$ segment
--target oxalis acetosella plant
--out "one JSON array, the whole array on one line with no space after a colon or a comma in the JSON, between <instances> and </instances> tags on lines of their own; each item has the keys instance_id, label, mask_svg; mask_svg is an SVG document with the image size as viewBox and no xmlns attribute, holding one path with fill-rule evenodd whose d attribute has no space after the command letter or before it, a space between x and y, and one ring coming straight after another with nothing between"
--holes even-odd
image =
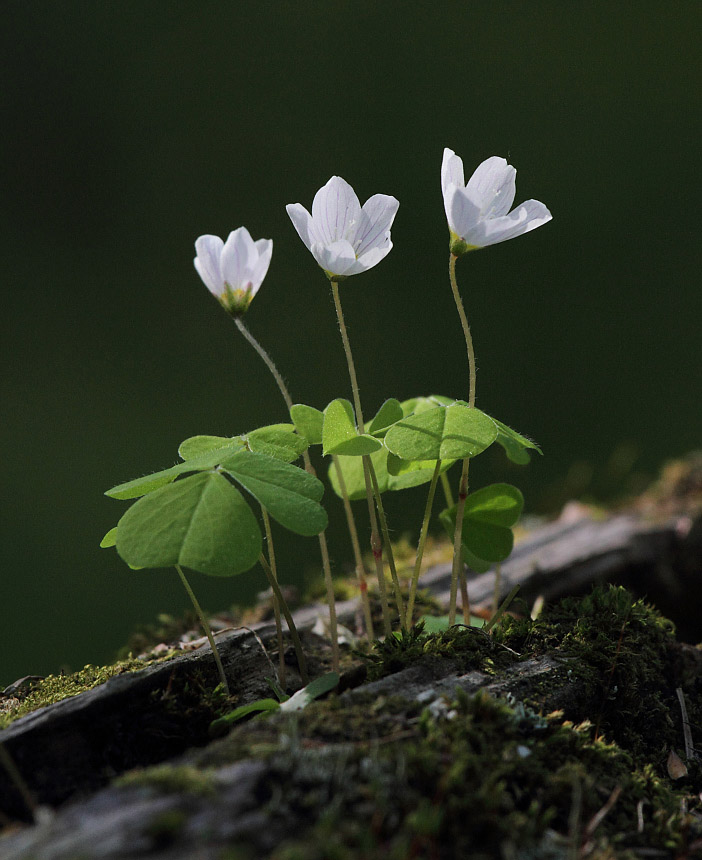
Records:
<instances>
[{"instance_id":1,"label":"oxalis acetosella plant","mask_svg":"<svg viewBox=\"0 0 702 860\"><path fill-rule=\"evenodd\" d=\"M327 594L333 671L340 663L330 555L325 534L328 516L321 502L325 490L312 465L310 449L318 446L329 461L328 482L342 502L351 539L368 640L375 638L365 565L352 502L364 500L369 519L371 548L384 637L393 634L394 612L403 631L415 623L415 601L437 484L441 483L447 506L438 517L454 544L448 624L455 624L460 584L464 623L471 624L465 566L480 574L507 559L512 549L514 527L524 506L519 489L501 482L469 492L470 460L497 442L512 461L525 465L537 444L477 408L475 356L469 325L455 277L458 256L519 236L551 220L551 214L541 202L530 200L513 209L516 170L500 157L488 158L465 183L462 160L446 148L441 169L441 183L449 233L449 280L465 339L468 359L468 383L461 399L438 395L386 399L370 420L366 420L340 297L347 279L379 264L392 250L391 228L400 203L392 196L377 193L362 205L349 183L335 175L315 195L310 212L298 202L286 207L295 229L329 281L347 362L352 400L340 396L322 408L295 402L271 357L242 321L267 274L274 246L270 239L254 240L244 226L233 231L226 240L206 234L196 240L195 269L276 380L286 411L285 421L227 437L204 435L187 438L178 449L181 462L160 472L115 486L106 495L119 499L137 499L101 543L113 547L133 569L173 567L186 588L209 639L224 690L229 688L212 633L182 568L216 576L231 577L260 564L272 589L279 643L281 684L284 680L282 615L295 646L303 684L308 682L305 658L291 614L280 591L272 521L298 534L317 538ZM408 588L398 578L382 495L424 484L429 485L413 572ZM456 465L456 503L448 473Z\"/></svg>"}]
</instances>

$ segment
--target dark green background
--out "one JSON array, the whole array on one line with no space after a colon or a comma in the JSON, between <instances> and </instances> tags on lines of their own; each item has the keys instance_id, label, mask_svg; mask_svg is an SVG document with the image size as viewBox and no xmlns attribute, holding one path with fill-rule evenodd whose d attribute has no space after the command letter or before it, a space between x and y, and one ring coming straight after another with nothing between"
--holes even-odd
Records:
<instances>
[{"instance_id":1,"label":"dark green background","mask_svg":"<svg viewBox=\"0 0 702 860\"><path fill-rule=\"evenodd\" d=\"M178 442L195 433L231 434L285 418L276 387L192 270L193 240L203 232L225 233L241 225L276 242L270 272L247 317L251 328L270 349L298 399L319 406L350 391L327 282L289 224L285 203L310 204L316 189L337 172L353 184L362 201L375 192L393 193L401 202L393 233L394 249L382 265L343 284L343 297L367 412L389 397L424 393L467 394L464 347L446 276L447 236L438 176L444 145L462 155L468 173L488 155L505 155L518 169L517 202L533 196L549 205L555 220L533 234L461 260L458 273L474 330L479 368L477 405L537 439L547 455L521 473L492 453L475 462L475 480L510 479L524 487L531 511L553 507L566 493L614 490L611 454L622 445L639 455L634 468L652 472L662 460L699 445L700 211L700 2L604 2L232 2L26 2L3 5L0 182L0 226L4 244L2 325L2 443L3 462L0 685L22 675L108 659L137 622L186 607L188 601L172 571L133 572L97 543L125 507L101 495L108 486L174 463ZM256 571L222 583L193 574L193 585L210 610L252 596L264 579ZM316 543L299 540L280 552L282 578L293 579L316 558ZM393 497L389 513L398 532L418 526L424 492L413 493L406 517ZM333 560L341 570L351 554L333 504Z\"/></svg>"}]
</instances>

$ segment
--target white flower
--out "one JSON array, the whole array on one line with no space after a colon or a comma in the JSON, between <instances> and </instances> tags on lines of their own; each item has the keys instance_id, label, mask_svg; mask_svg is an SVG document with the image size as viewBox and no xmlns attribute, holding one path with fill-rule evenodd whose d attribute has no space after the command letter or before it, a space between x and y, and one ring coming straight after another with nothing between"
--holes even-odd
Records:
<instances>
[{"instance_id":1,"label":"white flower","mask_svg":"<svg viewBox=\"0 0 702 860\"><path fill-rule=\"evenodd\" d=\"M400 203L394 197L382 194L374 195L361 207L357 196L349 184L339 176L333 176L315 195L312 206L312 215L299 203L286 205L286 209L300 237L329 278L335 280L362 272L376 265L388 254L392 246L389 232Z\"/></svg>"},{"instance_id":2,"label":"white flower","mask_svg":"<svg viewBox=\"0 0 702 860\"><path fill-rule=\"evenodd\" d=\"M527 200L509 213L516 193L516 169L507 163L505 159L493 156L481 163L466 185L464 178L463 161L452 150L445 148L443 156L441 179L445 210L451 234L451 251L458 255L470 250L486 247L515 237L534 229L551 220L551 214L544 204L535 200Z\"/></svg>"},{"instance_id":3,"label":"white flower","mask_svg":"<svg viewBox=\"0 0 702 860\"><path fill-rule=\"evenodd\" d=\"M237 317L245 313L266 275L271 260L273 244L272 240L260 239L254 242L246 227L241 227L229 234L226 242L216 235L201 235L195 242L196 256L194 260L194 266L207 287L229 313Z\"/></svg>"}]
</instances>

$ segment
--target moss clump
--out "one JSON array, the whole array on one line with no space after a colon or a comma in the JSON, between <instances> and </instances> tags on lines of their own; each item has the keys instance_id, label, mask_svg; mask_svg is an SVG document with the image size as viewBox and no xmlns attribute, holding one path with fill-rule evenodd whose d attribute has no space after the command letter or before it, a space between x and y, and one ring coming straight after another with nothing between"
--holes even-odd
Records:
<instances>
[{"instance_id":1,"label":"moss clump","mask_svg":"<svg viewBox=\"0 0 702 860\"><path fill-rule=\"evenodd\" d=\"M569 597L550 607L536 621L505 619L495 632L496 638L513 648L538 655L549 653L561 662L566 677L582 680L579 697L557 702L566 709L566 716L577 722L588 718L594 723L597 734L604 734L640 757L664 759L669 749L679 741L671 715L678 713L675 691L674 625L642 600L636 600L624 588L613 586L596 586L588 596L580 598ZM642 734L640 723L642 713L646 715L646 732ZM540 704L548 704L547 692Z\"/></svg>"},{"instance_id":2,"label":"moss clump","mask_svg":"<svg viewBox=\"0 0 702 860\"><path fill-rule=\"evenodd\" d=\"M99 667L88 665L78 672L65 675L50 675L33 687L24 696L16 695L16 704L0 715L0 730L18 718L46 706L77 695L100 685L114 676L144 668L148 663L134 659L127 659L108 666Z\"/></svg>"},{"instance_id":3,"label":"moss clump","mask_svg":"<svg viewBox=\"0 0 702 860\"><path fill-rule=\"evenodd\" d=\"M361 746L351 754L347 746L318 756L300 740L275 756L276 798L282 797L298 821L310 821L306 835L282 844L271 856L276 860L401 860L410 858L579 856L586 843L608 857L625 857L639 847L679 853L702 834L702 826L695 810L686 811L682 792L674 790L649 767L635 769L631 756L614 744L595 739L592 724L575 725L556 716L545 720L480 693L472 697L460 695L438 719L425 710L420 719L407 720L415 726L414 740ZM591 834L587 826L610 798L614 798L611 810ZM647 810L639 826L639 809Z\"/></svg>"},{"instance_id":4,"label":"moss clump","mask_svg":"<svg viewBox=\"0 0 702 860\"><path fill-rule=\"evenodd\" d=\"M212 796L215 792L215 782L212 772L185 765L174 766L165 764L145 769L136 769L122 775L115 780L115 785L123 787L147 787L153 789L162 794L189 794L199 796Z\"/></svg>"},{"instance_id":5,"label":"moss clump","mask_svg":"<svg viewBox=\"0 0 702 860\"><path fill-rule=\"evenodd\" d=\"M397 672L419 661L453 659L460 668L477 670L490 674L495 674L513 664L518 656L478 628L457 625L444 631L429 634L425 633L423 621L408 630L374 643L372 653L362 656L369 664L369 680L375 680Z\"/></svg>"}]
</instances>

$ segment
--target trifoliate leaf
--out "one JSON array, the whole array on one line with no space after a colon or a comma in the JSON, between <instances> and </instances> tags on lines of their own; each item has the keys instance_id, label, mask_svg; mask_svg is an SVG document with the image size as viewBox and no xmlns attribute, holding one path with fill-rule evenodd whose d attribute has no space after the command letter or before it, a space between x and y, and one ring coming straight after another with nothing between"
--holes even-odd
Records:
<instances>
[{"instance_id":1,"label":"trifoliate leaf","mask_svg":"<svg viewBox=\"0 0 702 860\"><path fill-rule=\"evenodd\" d=\"M464 560L477 572L485 572L491 564L505 560L511 553L514 539L511 527L519 520L524 502L521 492L514 486L507 484L492 484L467 496L464 509L462 539ZM440 519L448 535L453 538L456 521L456 505L440 513Z\"/></svg>"},{"instance_id":2,"label":"trifoliate leaf","mask_svg":"<svg viewBox=\"0 0 702 860\"><path fill-rule=\"evenodd\" d=\"M420 414L413 414L393 426L385 436L385 446L395 455L406 460L458 459L476 456L488 447L497 437L497 426L491 418L475 408L455 403L447 407L436 407Z\"/></svg>"},{"instance_id":3,"label":"trifoliate leaf","mask_svg":"<svg viewBox=\"0 0 702 860\"><path fill-rule=\"evenodd\" d=\"M166 567L179 564L213 576L230 576L250 569L260 557L262 542L260 529L251 509L237 489L221 473L210 471L193 475L155 490L134 503L119 521L116 544L118 553L130 566L147 567Z\"/></svg>"}]
</instances>

